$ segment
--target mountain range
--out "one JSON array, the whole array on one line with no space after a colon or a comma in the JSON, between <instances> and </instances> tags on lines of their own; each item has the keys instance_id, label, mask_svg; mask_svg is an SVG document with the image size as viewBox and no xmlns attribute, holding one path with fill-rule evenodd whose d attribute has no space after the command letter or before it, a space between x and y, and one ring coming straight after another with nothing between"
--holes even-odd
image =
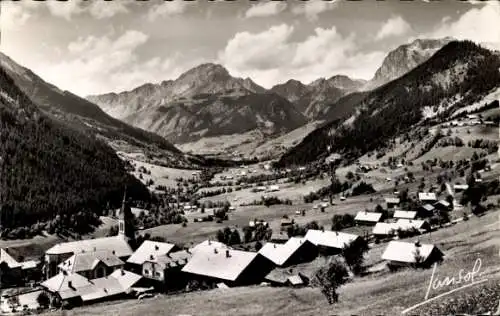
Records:
<instances>
[{"instance_id":1,"label":"mountain range","mask_svg":"<svg viewBox=\"0 0 500 316\"><path fill-rule=\"evenodd\" d=\"M174 80L168 80L157 84L147 83L130 91L89 96L87 100L98 105L108 114L127 123L160 135L181 148L192 147L192 144L203 144L205 139L221 138L230 136L251 135L255 147L273 139L295 131L309 122L327 122L341 117L353 108L349 105L359 99L360 95L399 77L428 59L438 50L452 40L450 38L431 40L419 39L399 47L389 53L371 81L353 79L343 75L334 75L329 78L320 78L308 84L292 79L266 90L248 78L238 78L231 76L227 69L220 65L211 63L203 64L187 71ZM214 144L221 151L227 151L226 141ZM345 97L343 102L337 103Z\"/></svg>"},{"instance_id":2,"label":"mountain range","mask_svg":"<svg viewBox=\"0 0 500 316\"><path fill-rule=\"evenodd\" d=\"M355 158L367 152L384 148L388 141L409 130L416 125L432 119L446 118L457 109L471 104L500 89L500 59L499 55L470 41L451 41L424 62L404 75L373 90L349 95L335 102L330 108L346 108L350 109L337 119L317 129L305 137L301 143L291 149L280 158L279 165L302 164L324 157L330 153L342 154L344 158Z\"/></svg>"}]
</instances>

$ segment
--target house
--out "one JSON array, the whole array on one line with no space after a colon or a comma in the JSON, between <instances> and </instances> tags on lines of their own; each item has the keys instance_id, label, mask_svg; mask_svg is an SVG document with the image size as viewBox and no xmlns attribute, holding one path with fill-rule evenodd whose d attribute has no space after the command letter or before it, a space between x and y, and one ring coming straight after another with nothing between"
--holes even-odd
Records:
<instances>
[{"instance_id":1,"label":"house","mask_svg":"<svg viewBox=\"0 0 500 316\"><path fill-rule=\"evenodd\" d=\"M90 252L107 251L111 253L122 260L126 260L133 252L126 239L121 236L113 236L111 237L75 241L58 244L46 251L45 255L45 259L47 263L47 277L50 277L56 274L58 270L58 265L75 254Z\"/></svg>"},{"instance_id":2,"label":"house","mask_svg":"<svg viewBox=\"0 0 500 316\"><path fill-rule=\"evenodd\" d=\"M386 223L378 222L374 227L372 231L372 234L377 237L385 237L390 236L396 233L398 226L393 223Z\"/></svg>"},{"instance_id":3,"label":"house","mask_svg":"<svg viewBox=\"0 0 500 316\"><path fill-rule=\"evenodd\" d=\"M118 235L116 236L67 242L58 244L49 249L45 253L45 260L46 264L44 268L45 270L46 278L50 278L58 273L58 265L62 262L74 255L77 254L89 252L108 251L120 259L125 261L132 255L133 251L129 244L129 239L135 235L134 231L127 229L125 223L131 220L132 213L126 202L126 197L124 194L121 211L118 220Z\"/></svg>"},{"instance_id":4,"label":"house","mask_svg":"<svg viewBox=\"0 0 500 316\"><path fill-rule=\"evenodd\" d=\"M334 231L312 230L311 229L306 232L305 239L318 246L321 253L326 255L331 254L337 254L341 252L344 247L352 242L356 241L360 237L357 235Z\"/></svg>"},{"instance_id":5,"label":"house","mask_svg":"<svg viewBox=\"0 0 500 316\"><path fill-rule=\"evenodd\" d=\"M186 276L186 274L181 272L182 269L191 258L193 254L188 250L180 250L182 251L171 252L167 254L158 256L152 256L142 264L142 274L146 279L151 280L153 284L162 291L173 290L184 288L187 284L189 279Z\"/></svg>"},{"instance_id":6,"label":"house","mask_svg":"<svg viewBox=\"0 0 500 316\"><path fill-rule=\"evenodd\" d=\"M135 252L128 258L127 263L132 271L138 274L142 272L143 265L145 261L150 259L151 256L156 257L168 254L176 248L174 244L162 242L158 242L149 240L145 240Z\"/></svg>"},{"instance_id":7,"label":"house","mask_svg":"<svg viewBox=\"0 0 500 316\"><path fill-rule=\"evenodd\" d=\"M437 202L432 206L436 207L434 208L441 211L451 211L452 209L452 205L448 202L444 200L441 200Z\"/></svg>"},{"instance_id":8,"label":"house","mask_svg":"<svg viewBox=\"0 0 500 316\"><path fill-rule=\"evenodd\" d=\"M464 191L468 189L469 186L466 184L454 184L453 188L456 193L459 193Z\"/></svg>"},{"instance_id":9,"label":"house","mask_svg":"<svg viewBox=\"0 0 500 316\"><path fill-rule=\"evenodd\" d=\"M361 212L358 212L355 218L356 223L360 225L375 225L376 223L381 221L383 213L373 212L359 211Z\"/></svg>"},{"instance_id":10,"label":"house","mask_svg":"<svg viewBox=\"0 0 500 316\"><path fill-rule=\"evenodd\" d=\"M431 228L428 222L424 220L403 219L399 219L396 223L396 227L403 230L407 230L414 229L418 230L422 233L427 231Z\"/></svg>"},{"instance_id":11,"label":"house","mask_svg":"<svg viewBox=\"0 0 500 316\"><path fill-rule=\"evenodd\" d=\"M7 285L14 285L18 284L22 277L22 264L18 262L8 253L8 249L0 248L0 287Z\"/></svg>"},{"instance_id":12,"label":"house","mask_svg":"<svg viewBox=\"0 0 500 316\"><path fill-rule=\"evenodd\" d=\"M41 283L41 287L54 297L73 306L77 306L86 303L100 301L107 299L115 298L124 295L130 291L131 287L139 283L142 278L141 276L125 270L121 269L114 271L111 275L104 277L90 280L77 273L70 273L63 271L51 278Z\"/></svg>"},{"instance_id":13,"label":"house","mask_svg":"<svg viewBox=\"0 0 500 316\"><path fill-rule=\"evenodd\" d=\"M415 219L417 215L417 212L415 211L410 211L396 210L394 213L393 217L397 219Z\"/></svg>"},{"instance_id":14,"label":"house","mask_svg":"<svg viewBox=\"0 0 500 316\"><path fill-rule=\"evenodd\" d=\"M213 285L222 282L229 286L235 286L257 284L261 282L264 278L275 266L270 260L258 253L229 249L221 249L213 248L213 251L197 251L189 261L183 268L182 271L191 275L191 277Z\"/></svg>"},{"instance_id":15,"label":"house","mask_svg":"<svg viewBox=\"0 0 500 316\"><path fill-rule=\"evenodd\" d=\"M275 192L280 190L279 186L277 185L273 185L269 186L267 191L270 192Z\"/></svg>"},{"instance_id":16,"label":"house","mask_svg":"<svg viewBox=\"0 0 500 316\"><path fill-rule=\"evenodd\" d=\"M213 251L214 248L219 249L225 250L226 249L232 249L232 248L220 242L211 240L206 240L202 242L193 247L192 247L188 250L192 253L195 253L201 251Z\"/></svg>"},{"instance_id":17,"label":"house","mask_svg":"<svg viewBox=\"0 0 500 316\"><path fill-rule=\"evenodd\" d=\"M400 198L390 197L386 198L385 197L385 201L388 209L391 209L397 206L399 206L400 202Z\"/></svg>"},{"instance_id":18,"label":"house","mask_svg":"<svg viewBox=\"0 0 500 316\"><path fill-rule=\"evenodd\" d=\"M278 244L270 242L267 243L257 252L272 261L276 266L285 267L314 260L318 254L318 250L316 246L304 238L291 237L285 244Z\"/></svg>"},{"instance_id":19,"label":"house","mask_svg":"<svg viewBox=\"0 0 500 316\"><path fill-rule=\"evenodd\" d=\"M99 252L94 252L74 254L74 255L58 265L59 269L71 273L77 273L89 279L105 277L111 274L116 270L124 267L125 263L109 251L97 251Z\"/></svg>"},{"instance_id":20,"label":"house","mask_svg":"<svg viewBox=\"0 0 500 316\"><path fill-rule=\"evenodd\" d=\"M420 244L418 241L414 243L399 241L391 241L387 246L382 256L382 259L388 261L388 265L393 267L413 265L419 265L425 267L429 267L435 262L439 262L443 260L444 254L435 246L431 244Z\"/></svg>"},{"instance_id":21,"label":"house","mask_svg":"<svg viewBox=\"0 0 500 316\"><path fill-rule=\"evenodd\" d=\"M435 193L431 192L425 193L426 192L421 192L419 193L418 194L418 198L421 203L427 203L432 204L438 201Z\"/></svg>"},{"instance_id":22,"label":"house","mask_svg":"<svg viewBox=\"0 0 500 316\"><path fill-rule=\"evenodd\" d=\"M294 272L290 269L281 268L277 268L272 270L269 274L265 276L265 281L270 283L271 286L284 286L295 287L306 286L309 282L309 278L300 272Z\"/></svg>"},{"instance_id":23,"label":"house","mask_svg":"<svg viewBox=\"0 0 500 316\"><path fill-rule=\"evenodd\" d=\"M417 211L417 217L421 218L425 218L430 217L434 215L435 208L433 205L429 204L425 204L421 206L420 206Z\"/></svg>"},{"instance_id":24,"label":"house","mask_svg":"<svg viewBox=\"0 0 500 316\"><path fill-rule=\"evenodd\" d=\"M269 241L274 243L281 244L286 243L286 240L287 242L289 238L287 234L281 231L277 232L273 232Z\"/></svg>"}]
</instances>

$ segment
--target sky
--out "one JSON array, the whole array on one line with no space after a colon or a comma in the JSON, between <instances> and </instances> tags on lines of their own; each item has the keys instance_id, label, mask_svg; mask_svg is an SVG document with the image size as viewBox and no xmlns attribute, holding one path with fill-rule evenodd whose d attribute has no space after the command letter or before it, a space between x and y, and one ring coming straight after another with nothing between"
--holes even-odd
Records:
<instances>
[{"instance_id":1,"label":"sky","mask_svg":"<svg viewBox=\"0 0 500 316\"><path fill-rule=\"evenodd\" d=\"M155 83L175 78L192 67L209 62L218 63L226 67L231 75L244 78L249 77L265 89L293 78L306 83L340 74L361 79L370 80L389 51L416 38L439 38L450 36L459 39L469 39L495 49L500 49L500 1L419 0L409 1L392 0L334 1L315 0L261 1L238 0L230 1L214 0L181 1L89 0L71 0L64 2L49 0L42 2L24 0L20 1L2 1L0 51L52 84L81 96L129 90L146 83Z\"/></svg>"}]
</instances>

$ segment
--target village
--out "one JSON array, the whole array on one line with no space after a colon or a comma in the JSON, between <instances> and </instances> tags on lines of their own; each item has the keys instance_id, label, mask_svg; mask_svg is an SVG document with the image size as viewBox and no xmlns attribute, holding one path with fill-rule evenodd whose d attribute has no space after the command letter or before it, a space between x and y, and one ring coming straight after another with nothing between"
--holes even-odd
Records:
<instances>
[{"instance_id":1,"label":"village","mask_svg":"<svg viewBox=\"0 0 500 316\"><path fill-rule=\"evenodd\" d=\"M486 192L472 192L469 187L498 177L490 162L466 177L450 182L440 179L440 185L418 183L402 163L391 161L392 167L362 163L349 169L355 171L355 177L368 181L379 175L377 193L369 190L358 195L352 190L339 190L337 194L324 194L317 190L309 210L300 205L288 205L285 200L294 198L287 192L287 180L298 174L299 182L313 181L330 167L303 167L293 170L273 171L270 164L240 167L213 177L211 181L235 181L254 173L271 181L257 181L238 196L235 189L218 192L224 195L227 203L217 203L218 193L194 202L180 202L183 191L179 190L172 203L184 216L182 223L149 228L131 226L135 218L144 216L145 210L131 207L124 195L122 208L113 214L118 224L117 235L58 243L46 250L41 260L17 260L8 248L1 249L2 285L5 289L2 294L1 311L6 314L38 312L99 304L109 301L151 300L160 295L170 296L183 293L256 286L290 288L318 287L316 269L334 260L339 260L347 265L349 278L360 278L405 270L426 271L435 263L446 261L451 256L432 237L451 229L481 220L487 214L498 214L498 209ZM195 225L209 225L212 229L197 235L186 231L176 238L156 234L161 227L180 227L175 230L192 229L201 232ZM238 219L233 228L228 227L246 205L252 208L251 198L244 199L242 195L261 195L260 211ZM480 202L467 206L461 205L465 193L479 195ZM284 212L274 210L271 217L266 218L263 208L281 207ZM348 178L354 177L351 171L339 169L338 173ZM146 167L140 167L143 181L148 182ZM390 177L379 171L383 168L393 170ZM377 206L370 210L359 207L369 203ZM274 198L279 205L262 205ZM224 205L222 214L218 208L212 205ZM139 245L135 240L139 235L142 239ZM197 177L200 173L192 172L190 176ZM469 195L467 202L475 198ZM322 180L325 184L333 180ZM141 233L149 235L145 239ZM137 165L145 166L136 160Z\"/></svg>"}]
</instances>

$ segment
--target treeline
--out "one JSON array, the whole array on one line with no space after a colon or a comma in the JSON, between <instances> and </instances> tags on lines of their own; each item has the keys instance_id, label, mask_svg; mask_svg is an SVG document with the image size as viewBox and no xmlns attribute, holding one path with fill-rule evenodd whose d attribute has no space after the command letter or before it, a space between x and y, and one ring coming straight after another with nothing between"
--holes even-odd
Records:
<instances>
[{"instance_id":1,"label":"treeline","mask_svg":"<svg viewBox=\"0 0 500 316\"><path fill-rule=\"evenodd\" d=\"M107 205L119 207L126 186L128 196L137 200L149 200L150 196L146 187L126 172L124 164L111 148L95 138L76 131L41 114L24 94L17 88L12 80L4 71L0 69L0 81L2 89L0 108L0 208L2 230L24 227L28 230L35 229L33 225L44 222L63 230L67 229L72 231L85 232L95 224L96 215L100 215Z\"/></svg>"}]
</instances>

